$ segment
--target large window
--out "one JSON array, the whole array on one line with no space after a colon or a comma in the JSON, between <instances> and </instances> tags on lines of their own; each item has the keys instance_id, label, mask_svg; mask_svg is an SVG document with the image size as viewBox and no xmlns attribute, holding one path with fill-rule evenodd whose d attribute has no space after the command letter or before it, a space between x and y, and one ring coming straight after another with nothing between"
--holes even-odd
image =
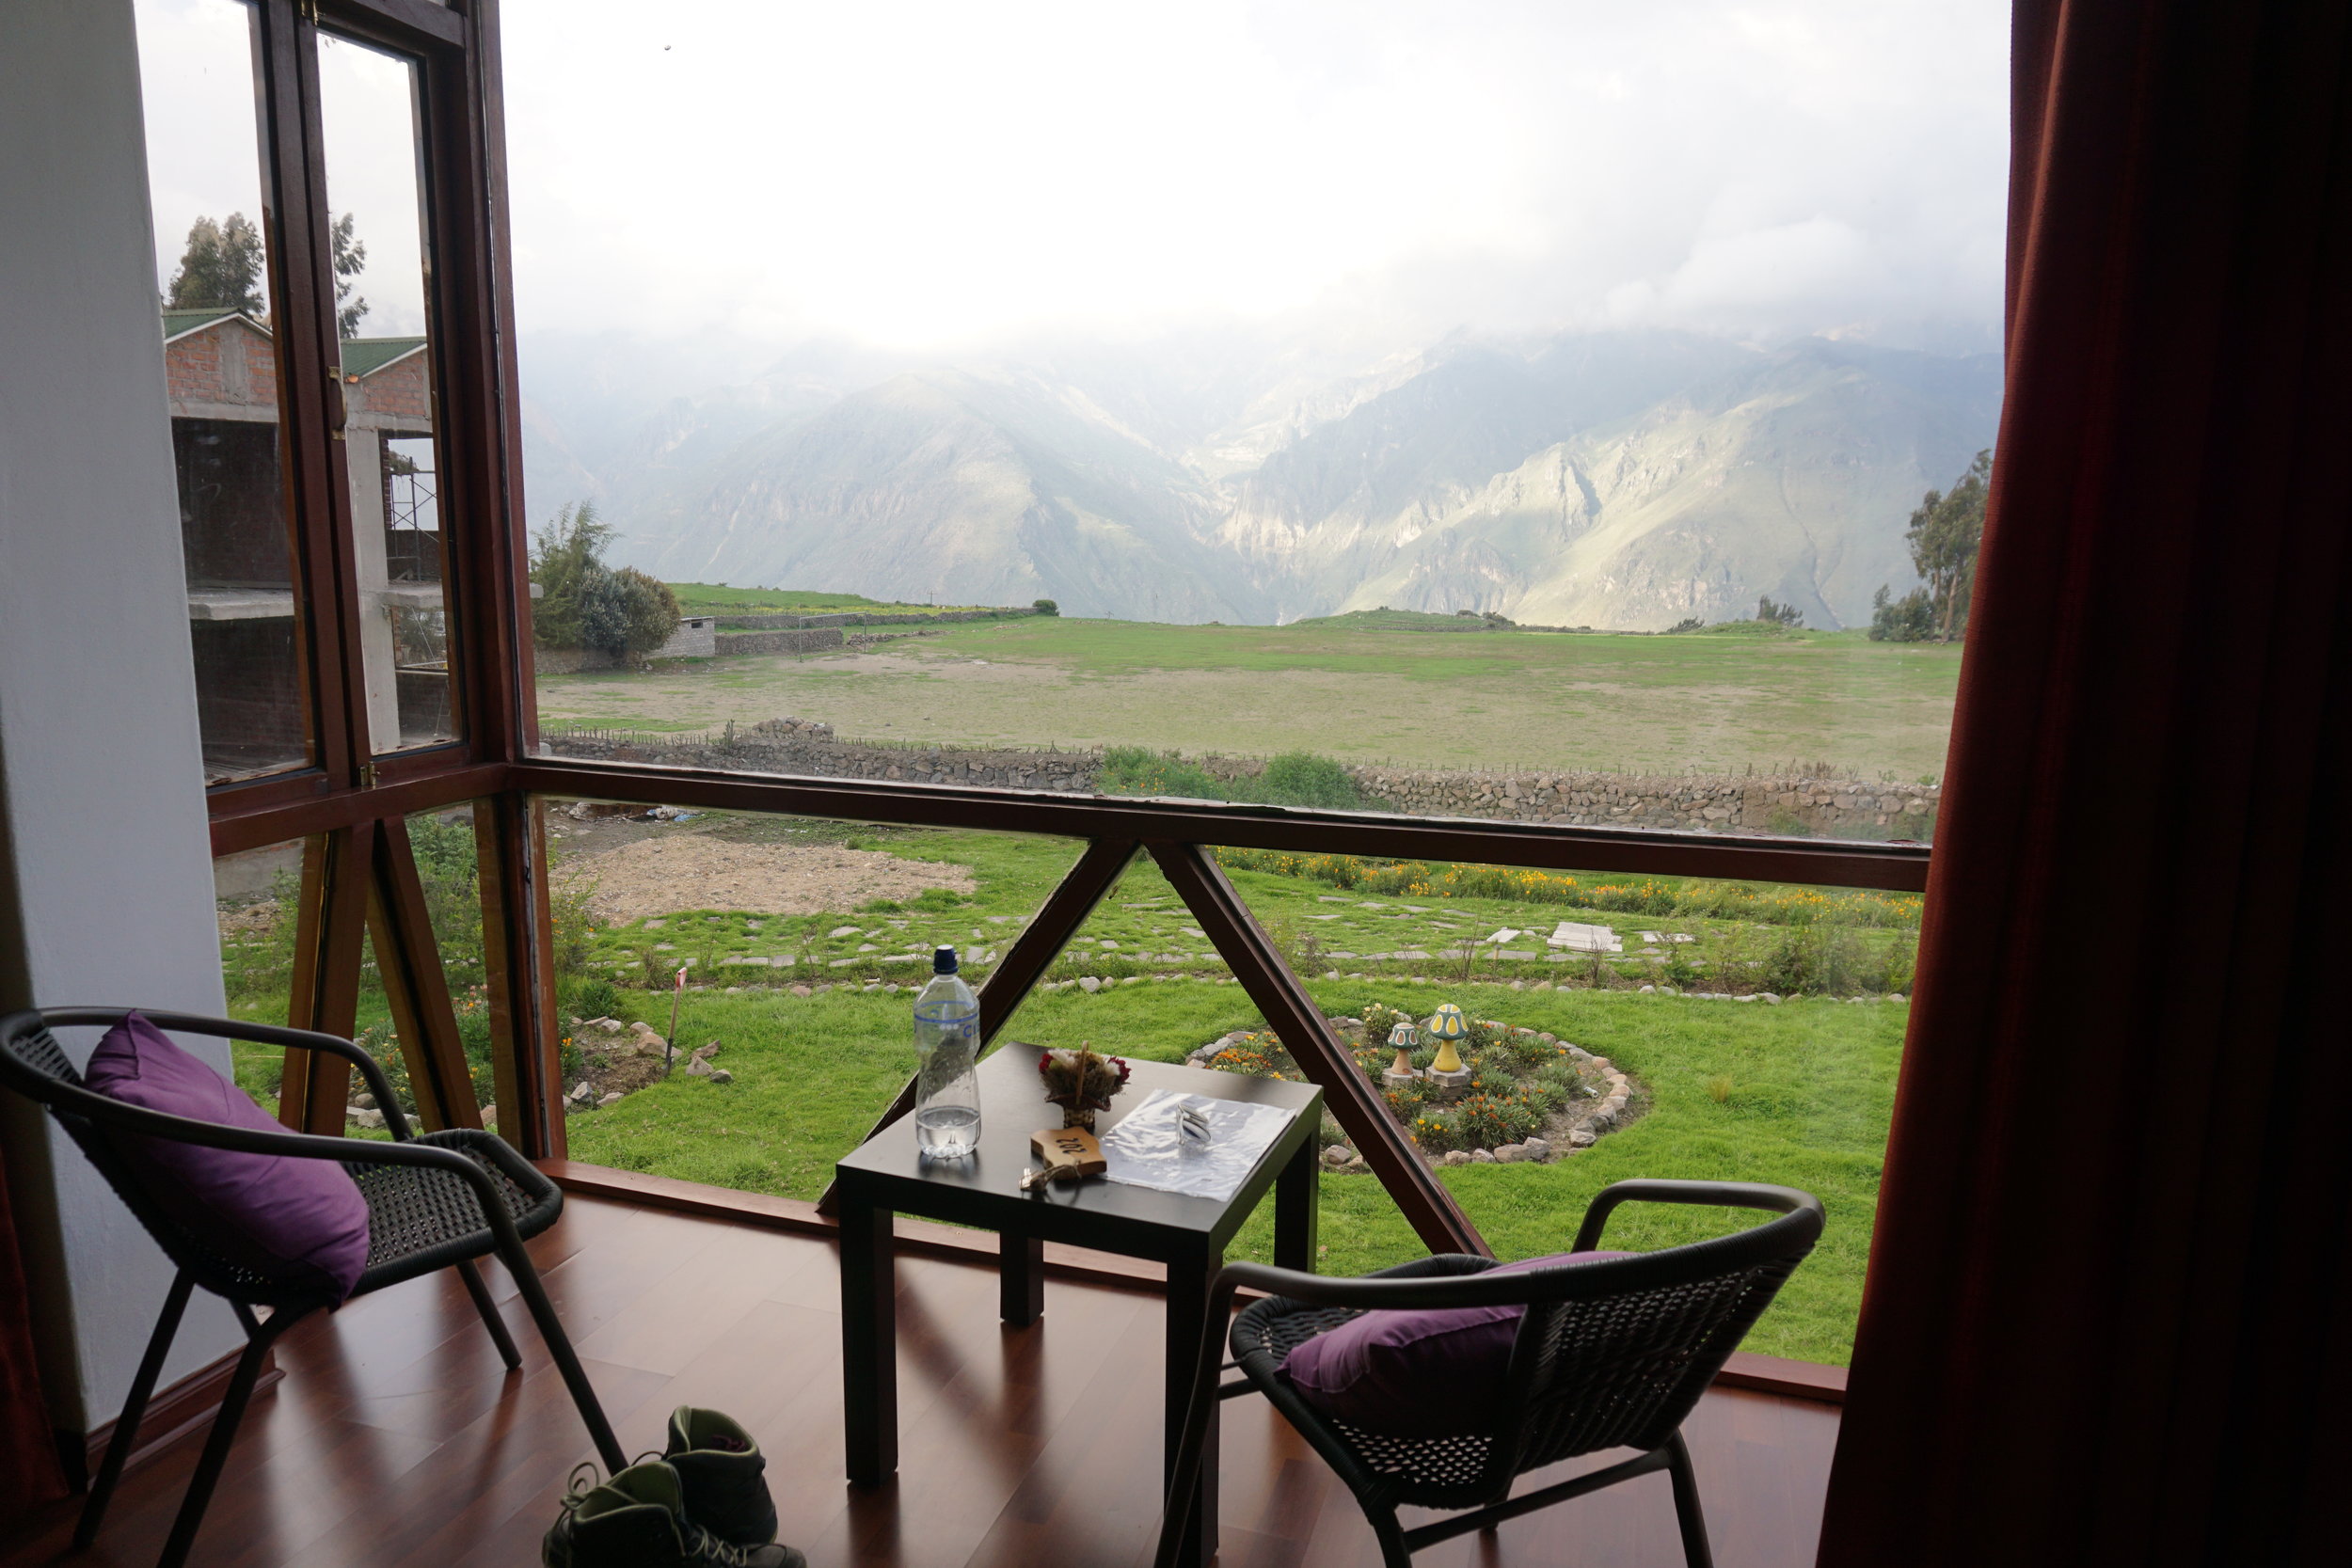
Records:
<instances>
[{"instance_id":1,"label":"large window","mask_svg":"<svg viewBox=\"0 0 2352 1568\"><path fill-rule=\"evenodd\" d=\"M494 81L485 13L358 0L142 0L163 295L215 274L253 287L201 325L271 370L235 408L174 402L228 965L241 1013L368 1036L427 1123L491 1121L524 1150L808 1200L905 1083L910 995L934 945L961 950L993 1036L1315 1079L1327 1092L1324 1267L1358 1271L1430 1247L1556 1251L1590 1190L1625 1174L1782 1180L1830 1198L1835 1232L1756 1348L1844 1360L1888 1118L1997 393L2001 32L1993 7L1939 8L1813 46L1726 13L1707 28L1591 8L1343 17L1315 9L930 13L924 27L757 6L670 15L653 64L638 13L510 2ZM342 1079L241 1056L241 1078L293 1124L368 1132ZM234 664L204 626L234 593L276 641ZM1429 1022L1447 1003L1466 1021L1456 1078Z\"/></svg>"}]
</instances>

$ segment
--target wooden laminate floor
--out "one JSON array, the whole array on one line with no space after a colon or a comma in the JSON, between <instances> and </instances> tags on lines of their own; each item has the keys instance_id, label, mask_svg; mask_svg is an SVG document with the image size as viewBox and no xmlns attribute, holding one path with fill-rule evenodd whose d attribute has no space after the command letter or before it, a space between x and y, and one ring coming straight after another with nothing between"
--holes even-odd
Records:
<instances>
[{"instance_id":1,"label":"wooden laminate floor","mask_svg":"<svg viewBox=\"0 0 2352 1568\"><path fill-rule=\"evenodd\" d=\"M532 1249L626 1448L659 1448L667 1411L687 1402L727 1410L763 1440L785 1534L817 1564L1090 1568L1148 1560L1158 1517L1160 1310L1152 1293L1051 1279L1044 1321L1025 1332L1001 1328L992 1271L922 1257L899 1260L902 1465L895 1485L861 1494L843 1481L835 1265L828 1242L578 1196ZM416 1281L299 1326L279 1344L284 1381L251 1410L193 1559L210 1568L529 1568L568 1470L592 1450L502 1272L484 1265L527 1358L522 1373L505 1375L453 1275ZM1832 1407L1756 1393L1715 1391L1687 1426L1721 1568L1797 1568L1811 1561L1837 1417ZM1237 1399L1225 1407L1221 1561L1230 1568L1351 1568L1378 1561L1370 1532L1343 1488L1262 1400ZM1440 1545L1415 1560L1424 1567L1650 1568L1681 1563L1667 1480L1661 1473ZM192 1437L130 1473L96 1548L69 1555L72 1511L64 1507L0 1544L0 1568L69 1561L95 1568L143 1568L154 1560L196 1454Z\"/></svg>"}]
</instances>

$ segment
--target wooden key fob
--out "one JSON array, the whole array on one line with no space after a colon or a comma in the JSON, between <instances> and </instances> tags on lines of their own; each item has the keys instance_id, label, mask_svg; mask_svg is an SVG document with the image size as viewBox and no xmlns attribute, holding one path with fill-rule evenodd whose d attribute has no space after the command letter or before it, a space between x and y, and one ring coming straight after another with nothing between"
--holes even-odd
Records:
<instances>
[{"instance_id":1,"label":"wooden key fob","mask_svg":"<svg viewBox=\"0 0 2352 1568\"><path fill-rule=\"evenodd\" d=\"M1059 1128L1034 1132L1031 1140L1033 1148L1047 1167L1073 1167L1080 1176L1099 1175L1107 1169L1107 1164L1094 1136L1084 1129Z\"/></svg>"}]
</instances>

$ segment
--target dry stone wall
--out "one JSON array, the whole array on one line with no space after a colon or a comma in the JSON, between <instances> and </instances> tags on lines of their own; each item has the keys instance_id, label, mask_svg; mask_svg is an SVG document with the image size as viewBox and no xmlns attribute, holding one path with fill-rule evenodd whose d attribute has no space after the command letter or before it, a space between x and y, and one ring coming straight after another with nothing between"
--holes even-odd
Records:
<instances>
[{"instance_id":1,"label":"dry stone wall","mask_svg":"<svg viewBox=\"0 0 2352 1568\"><path fill-rule=\"evenodd\" d=\"M1589 772L1508 774L1360 768L1350 769L1359 789L1383 806L1412 815L1455 816L1581 825L1731 830L1833 834L1884 829L1894 837L1928 838L1940 798L1940 786L1828 778L1704 775L1632 775Z\"/></svg>"},{"instance_id":2,"label":"dry stone wall","mask_svg":"<svg viewBox=\"0 0 2352 1568\"><path fill-rule=\"evenodd\" d=\"M929 612L841 612L812 615L765 614L720 617L723 630L762 631L877 626L927 625L985 621L1033 616L1041 612L1025 606L1006 608Z\"/></svg>"},{"instance_id":3,"label":"dry stone wall","mask_svg":"<svg viewBox=\"0 0 2352 1568\"><path fill-rule=\"evenodd\" d=\"M778 654L803 654L843 647L846 634L836 628L807 628L742 632L719 632L715 638L715 653L719 656Z\"/></svg>"},{"instance_id":4,"label":"dry stone wall","mask_svg":"<svg viewBox=\"0 0 2352 1568\"><path fill-rule=\"evenodd\" d=\"M1940 787L1831 778L1705 775L1630 775L1591 772L1493 773L1362 767L1348 769L1372 804L1401 813L1548 823L1928 839L1940 798ZM1091 793L1103 759L1100 751L967 750L838 740L828 724L781 718L741 732L676 736L582 730L548 732L544 740L552 754L737 770ZM1215 778L1232 780L1262 772L1262 759L1208 756L1191 759Z\"/></svg>"}]
</instances>

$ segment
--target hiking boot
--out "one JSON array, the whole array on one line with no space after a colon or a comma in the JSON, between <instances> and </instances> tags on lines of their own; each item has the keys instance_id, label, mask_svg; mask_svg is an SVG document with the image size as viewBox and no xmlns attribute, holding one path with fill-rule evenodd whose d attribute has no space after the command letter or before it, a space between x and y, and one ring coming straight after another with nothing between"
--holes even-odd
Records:
<instances>
[{"instance_id":1,"label":"hiking boot","mask_svg":"<svg viewBox=\"0 0 2352 1568\"><path fill-rule=\"evenodd\" d=\"M764 1475L765 1460L755 1441L735 1420L716 1411L680 1405L670 1418L664 1460L676 1470L684 1489L685 1512L691 1519L723 1541L741 1547L772 1543L777 1533L777 1514Z\"/></svg>"},{"instance_id":2,"label":"hiking boot","mask_svg":"<svg viewBox=\"0 0 2352 1568\"><path fill-rule=\"evenodd\" d=\"M591 1485L593 1465L576 1468L559 1517L543 1541L544 1568L805 1568L805 1558L796 1549L771 1544L742 1547L723 1542L685 1515L679 1476L667 1463L653 1461L629 1466L600 1485Z\"/></svg>"}]
</instances>

